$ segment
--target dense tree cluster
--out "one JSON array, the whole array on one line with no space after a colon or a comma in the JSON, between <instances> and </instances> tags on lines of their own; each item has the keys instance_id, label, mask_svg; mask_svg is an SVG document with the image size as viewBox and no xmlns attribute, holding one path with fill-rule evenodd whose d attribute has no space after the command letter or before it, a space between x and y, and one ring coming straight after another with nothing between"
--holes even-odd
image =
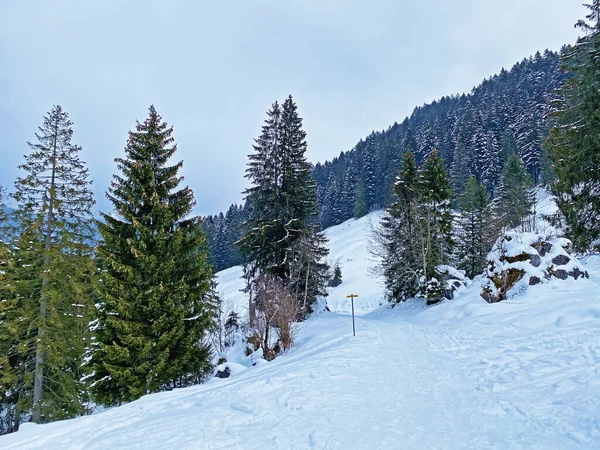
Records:
<instances>
[{"instance_id":1,"label":"dense tree cluster","mask_svg":"<svg viewBox=\"0 0 600 450\"><path fill-rule=\"evenodd\" d=\"M225 214L221 213L217 215L204 217L203 222L203 229L207 238L207 242L209 251L209 261L216 271L220 271L233 266L244 264L244 259L238 248L234 244L241 236L243 225L249 217L249 206L247 202L245 206L232 205Z\"/></svg>"},{"instance_id":2,"label":"dense tree cluster","mask_svg":"<svg viewBox=\"0 0 600 450\"><path fill-rule=\"evenodd\" d=\"M451 182L442 160L434 148L419 168L411 151L405 153L399 175L393 186L393 202L386 210L379 224L372 229L370 250L381 262L374 272L384 279L389 302L395 303L412 298L426 298L431 304L448 295L448 282L466 276L472 278L482 273L487 262L486 257L501 230L535 231L535 202L532 180L518 156L513 153L508 159L500 179L498 199L492 203L485 185L473 176L469 177L453 208Z\"/></svg>"},{"instance_id":3,"label":"dense tree cluster","mask_svg":"<svg viewBox=\"0 0 600 450\"><path fill-rule=\"evenodd\" d=\"M418 170L413 154L409 151L405 153L401 172L393 187L394 201L383 216L379 227L375 231L373 251L381 258L381 272L385 280L388 299L394 303L415 297L434 299L441 297L444 290L444 274L440 267L450 263L454 245L452 230L451 200L452 196L450 181L443 163L436 150L432 150Z\"/></svg>"},{"instance_id":4,"label":"dense tree cluster","mask_svg":"<svg viewBox=\"0 0 600 450\"><path fill-rule=\"evenodd\" d=\"M471 93L446 97L415 109L411 116L383 131L374 132L356 144L354 148L325 163L317 163L312 170L317 187L318 221L323 228L338 224L352 217L359 217L370 211L387 207L393 200L392 186L402 163L404 153L409 150L414 154L416 163L421 164L435 148L448 169L455 199L463 190L470 176L484 185L490 198L497 198L505 165L511 153L518 155L533 182L548 184L553 176L549 159L541 144L548 135L550 106L556 91L569 77L568 73L560 70L559 54L546 50L516 64L510 71L504 70L475 87ZM222 227L237 237L241 237L241 230L236 230L237 218L224 216L224 222L219 215L208 218L207 222L222 223L221 228L217 226L206 229L211 248L212 257L220 270L240 263L240 255L234 251L220 249L228 247L227 241L218 237ZM566 46L560 53L566 54Z\"/></svg>"},{"instance_id":5,"label":"dense tree cluster","mask_svg":"<svg viewBox=\"0 0 600 450\"><path fill-rule=\"evenodd\" d=\"M211 290L212 271L207 262L206 244L199 218L190 216L194 201L190 188L176 189L182 180L177 174L182 164L166 165L175 152L171 131L151 106L148 119L129 135L125 158L116 160L122 175L115 175L108 196L115 208L114 212L102 214L103 221L97 223L92 216L93 198L87 168L79 156L82 148L72 143L73 129L67 113L56 105L46 116L20 168L23 175L17 179L12 196L18 207L7 215L4 188L0 192L0 433L16 431L25 420L40 423L73 417L90 412L93 404L113 405L132 400L148 393L200 382L211 369L212 359L206 336L214 316L214 297Z\"/></svg>"},{"instance_id":6,"label":"dense tree cluster","mask_svg":"<svg viewBox=\"0 0 600 450\"><path fill-rule=\"evenodd\" d=\"M589 9L588 19L579 21L576 25L586 33L576 44L567 50L562 59L565 70L573 75L559 91L552 131L547 146L553 162L553 167L557 178L552 190L555 195L560 212L564 216L567 233L573 240L575 245L582 251L593 247L600 250L600 88L600 1L594 0L585 7Z\"/></svg>"},{"instance_id":7,"label":"dense tree cluster","mask_svg":"<svg viewBox=\"0 0 600 450\"><path fill-rule=\"evenodd\" d=\"M392 185L405 152L410 150L414 154L416 163L421 165L435 148L448 169L455 196L462 192L469 176L484 184L489 195L495 197L501 182L501 175L509 155L517 154L535 183L549 180L550 172L548 157L541 146L549 131L548 116L555 89L561 86L569 76L559 68L559 54L547 50L517 64L509 71L503 70L498 74L486 80L467 95L444 97L438 101L416 108L411 116L381 132L374 132L349 151L330 161L315 166L314 174L318 189L320 223L324 227L335 225L356 215L388 206L392 199Z\"/></svg>"}]
</instances>

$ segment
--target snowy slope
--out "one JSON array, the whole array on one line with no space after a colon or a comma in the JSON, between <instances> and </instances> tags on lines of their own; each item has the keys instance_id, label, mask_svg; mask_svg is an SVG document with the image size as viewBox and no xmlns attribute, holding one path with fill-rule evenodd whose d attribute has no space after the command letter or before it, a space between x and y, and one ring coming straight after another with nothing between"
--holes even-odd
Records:
<instances>
[{"instance_id":1,"label":"snowy slope","mask_svg":"<svg viewBox=\"0 0 600 450\"><path fill-rule=\"evenodd\" d=\"M350 294L359 294L358 298L354 300L355 306L355 314L362 315L372 311L385 302L381 281L369 276L369 269L378 263L368 251L368 238L371 225L375 225L380 221L381 212L375 212L357 220L351 219L337 226L326 229L325 234L329 240L328 245L330 250L329 261L339 263L342 270L342 277L343 283L338 287L330 288L327 303L331 311L346 314L351 314L351 300L346 297Z\"/></svg>"},{"instance_id":2,"label":"snowy slope","mask_svg":"<svg viewBox=\"0 0 600 450\"><path fill-rule=\"evenodd\" d=\"M40 426L27 424L17 434L0 437L0 449L103 449L107 448L174 449L267 449L483 448L600 449L600 256L585 258L590 280L555 281L529 288L525 296L490 305L481 300L476 282L454 300L428 308L417 302L407 302L394 309L380 308L356 318L357 334L354 338L349 315L326 312L302 324L295 348L271 362L247 369L239 365L229 379L213 379L204 385L147 396L135 402L91 416ZM330 295L329 301L334 311L347 312L345 293L359 293L357 309L364 313L376 306L382 295L381 287L367 276L368 256L365 249L365 234L369 217L328 230L333 254L342 262L344 283ZM243 309L245 298L234 291L241 287L234 268L220 273L221 289Z\"/></svg>"},{"instance_id":3,"label":"snowy slope","mask_svg":"<svg viewBox=\"0 0 600 450\"><path fill-rule=\"evenodd\" d=\"M369 276L369 268L377 264L367 249L367 238L371 224L377 224L382 212L374 212L358 220L350 219L343 223L325 230L325 234L328 239L328 246L330 253L327 259L331 265L338 263L342 270L343 283L339 286L328 290L327 303L331 311L346 314L351 314L351 300L346 297L350 294L358 294L359 298L355 300L355 314L362 315L372 311L384 303L383 288L380 281ZM243 317L247 316L248 306L247 296L241 291L244 287L241 267L233 267L217 273L217 278L224 302L226 311L235 310Z\"/></svg>"}]
</instances>

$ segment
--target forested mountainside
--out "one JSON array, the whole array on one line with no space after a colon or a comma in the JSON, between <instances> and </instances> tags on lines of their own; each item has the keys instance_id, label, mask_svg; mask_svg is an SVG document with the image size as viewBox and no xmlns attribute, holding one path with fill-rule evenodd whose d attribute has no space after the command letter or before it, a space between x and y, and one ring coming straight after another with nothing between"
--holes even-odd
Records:
<instances>
[{"instance_id":1,"label":"forested mountainside","mask_svg":"<svg viewBox=\"0 0 600 450\"><path fill-rule=\"evenodd\" d=\"M312 173L316 181L319 208L318 221L323 228L338 224L352 217L361 217L370 211L387 206L391 199L391 187L400 167L403 155L408 148L414 152L418 163L422 162L433 149L437 149L449 169L455 193L461 192L468 176L474 176L485 185L492 197L498 188L504 163L510 154L516 153L536 183L542 182L549 174L549 163L541 144L549 134L549 114L555 90L563 84L569 75L560 69L558 53L547 50L515 64L510 71L505 70L485 80L468 94L449 96L417 108L401 123L395 123L386 130L373 132L349 151L343 152L331 161L316 164ZM212 262L218 271L241 263L242 259L232 244L240 237L239 226L245 219L246 208L233 204L225 214L205 217L204 225Z\"/></svg>"}]
</instances>

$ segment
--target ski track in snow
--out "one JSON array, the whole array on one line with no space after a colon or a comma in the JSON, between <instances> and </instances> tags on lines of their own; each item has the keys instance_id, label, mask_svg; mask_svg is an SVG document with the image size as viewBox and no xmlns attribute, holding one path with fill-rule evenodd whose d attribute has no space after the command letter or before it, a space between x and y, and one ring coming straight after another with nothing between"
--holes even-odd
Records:
<instances>
[{"instance_id":1,"label":"ski track in snow","mask_svg":"<svg viewBox=\"0 0 600 450\"><path fill-rule=\"evenodd\" d=\"M368 218L349 222L327 232L342 264L344 283L330 294L333 313L323 313L301 324L296 347L274 361L239 372L226 379L213 379L203 385L146 396L135 402L94 415L41 426L25 424L18 433L0 437L0 449L383 449L425 448L430 449L596 449L600 447L600 257L590 257L585 262L592 279L551 283L533 287L523 296L488 306L481 298L475 282L454 300L428 308L417 302L408 302L393 309L375 308L381 300L381 286L366 276L364 233ZM223 290L235 300L235 306L243 312L244 296L231 291L240 285L232 268L220 274ZM347 314L346 293L358 293L356 326L357 335L353 338L351 319ZM353 236L346 242L343 233Z\"/></svg>"}]
</instances>

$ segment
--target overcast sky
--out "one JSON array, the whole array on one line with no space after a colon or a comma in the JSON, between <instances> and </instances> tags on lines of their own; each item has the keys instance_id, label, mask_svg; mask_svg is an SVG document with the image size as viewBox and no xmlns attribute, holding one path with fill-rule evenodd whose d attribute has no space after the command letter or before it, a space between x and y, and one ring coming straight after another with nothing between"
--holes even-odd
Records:
<instances>
[{"instance_id":1,"label":"overcast sky","mask_svg":"<svg viewBox=\"0 0 600 450\"><path fill-rule=\"evenodd\" d=\"M160 1L140 0L0 0L0 184L11 188L24 153L44 115L54 104L60 104L74 121L74 142L83 147L83 158L89 165L100 210L110 209L103 196L115 167L113 159L122 155L128 131L145 118L150 103L174 127L179 159L184 159L183 175L196 194L198 214L215 213L242 199L246 158L271 102L293 94L306 127L310 162L324 161L352 148L360 138L404 119L414 107L449 94L467 92L481 80L539 50L559 48L576 40L575 21L586 14L580 0L295 0L164 0Z\"/></svg>"}]
</instances>

